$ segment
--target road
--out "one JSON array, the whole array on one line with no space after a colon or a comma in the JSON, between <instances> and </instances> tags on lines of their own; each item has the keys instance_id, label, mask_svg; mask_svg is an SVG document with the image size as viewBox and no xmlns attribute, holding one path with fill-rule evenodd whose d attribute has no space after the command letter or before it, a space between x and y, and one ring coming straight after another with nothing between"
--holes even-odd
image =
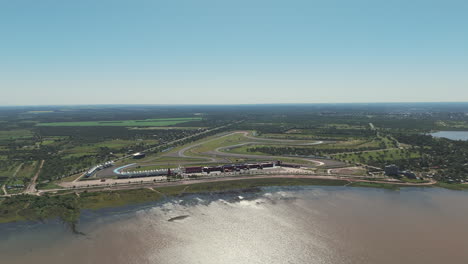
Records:
<instances>
[{"instance_id":1,"label":"road","mask_svg":"<svg viewBox=\"0 0 468 264\"><path fill-rule=\"evenodd\" d=\"M209 142L217 140L221 138L231 136L237 134L243 134L244 137L251 139L271 142L272 144L277 142L284 143L289 143L289 145L303 146L308 145L315 145L322 144L323 141L303 143L303 142L295 140L286 140L274 139L258 138L250 136L248 131L237 131L227 134L208 140L191 145L181 149L175 153L177 157L186 158L190 157L194 157L185 155L185 152L191 149ZM232 157L244 158L261 159L276 159L281 156L262 155L242 154L223 152L222 150L228 149L245 145L252 144L266 144L263 142L244 142L244 143L221 147L211 151L205 153L211 156ZM293 157L297 159L315 163L319 166L326 165L327 160L309 159L310 158ZM201 158L205 158L213 162L220 161L213 157L209 158L210 157L196 156Z\"/></svg>"},{"instance_id":2,"label":"road","mask_svg":"<svg viewBox=\"0 0 468 264\"><path fill-rule=\"evenodd\" d=\"M232 132L234 133L230 133L211 139L207 140L188 146L181 149L176 153L177 157L186 158L193 158L195 157L191 156L185 155L185 152L191 149L210 142L217 140L221 138L226 137L239 133L240 132ZM216 158L210 157L197 156L197 157L194 158L201 158L208 160L212 162L216 162L217 160Z\"/></svg>"},{"instance_id":3,"label":"road","mask_svg":"<svg viewBox=\"0 0 468 264\"><path fill-rule=\"evenodd\" d=\"M227 127L238 123L243 122L243 120L226 125L207 130L204 131L193 135L182 138L172 141L163 144L158 146L143 150L140 152L148 152L152 151L157 148L171 145L172 144L188 139L201 135ZM131 155L126 155L124 156L113 160L115 161L113 162L128 159L134 157ZM77 182L87 173L85 172L84 172L72 182Z\"/></svg>"},{"instance_id":4,"label":"road","mask_svg":"<svg viewBox=\"0 0 468 264\"><path fill-rule=\"evenodd\" d=\"M235 122L234 123L218 127L201 132L196 134L179 139L169 142L163 144L156 147L154 147L141 151L144 152L148 152L160 147L166 146L188 139L201 135L206 134L210 132L224 128L225 128L234 124L242 122L243 120ZM124 159L134 157L131 155L126 155L126 156L116 159L117 160L122 160Z\"/></svg>"},{"instance_id":5,"label":"road","mask_svg":"<svg viewBox=\"0 0 468 264\"><path fill-rule=\"evenodd\" d=\"M104 183L99 180L89 181L61 183L64 188L60 189L44 190L37 191L36 187L36 183L41 170L44 164L44 160L42 160L37 172L24 192L26 194L37 194L60 191L65 189L80 191L91 190L89 191L102 190L137 189L145 187L182 185L188 184L240 180L247 179L272 178L304 178L317 179L346 180L350 182L361 182L388 183L398 185L414 185L419 186L434 185L435 181L416 184L400 182L378 181L371 181L357 178L355 175L316 175L311 172L297 172L292 175L284 172L260 172L262 175L245 175L214 177L190 180L183 180L172 182L167 182L161 177L153 177L134 179L107 179ZM300 141L290 140L281 140L277 139L271 140L249 136L249 132L245 131L230 132L232 133L227 132L219 135L217 137L194 144L183 148L175 152L175 156L183 158L193 158L193 156L186 155L185 152L193 148L218 139L240 133L250 139L264 141L262 142L246 142L231 146L220 147L207 153L215 157L202 157L214 162L219 161L216 156L271 159L277 159L279 156L257 155L250 155L222 152L222 150L241 145L258 143L265 144L267 140L271 142L296 143L299 145L314 144L321 144L324 142L304 143L300 143ZM167 143L162 146L171 144L202 134L229 126L229 125L216 128L184 138ZM320 166L325 165L327 160L320 160L295 157L293 158L315 162Z\"/></svg>"},{"instance_id":6,"label":"road","mask_svg":"<svg viewBox=\"0 0 468 264\"><path fill-rule=\"evenodd\" d=\"M202 163L206 164L213 163L228 163L232 162L227 157L243 157L255 159L270 159L274 160L279 157L267 155L262 156L258 155L253 155L235 154L223 152L218 149L210 152L202 153L198 156L187 155L186 152L201 145L227 137L238 134L241 134L248 139L260 140L265 142L254 142L242 143L245 144L264 144L271 143L269 144L279 143L297 146L305 146L321 144L324 142L323 141L311 142L307 142L296 140L286 140L274 139L258 138L250 136L248 131L236 131L232 132L225 132L218 134L213 137L208 139L204 139L192 144L167 153L160 157L175 157L185 159L184 161L176 161L158 162L156 158L151 164L148 159L143 163L139 163L132 166L133 167L139 166L144 167L144 166L167 165L171 164L174 165L183 165L198 164ZM315 163L319 166L330 164L336 166L337 164L344 165L343 163L332 160L321 160L297 157L293 157L293 158ZM98 173L98 175L113 176L114 174L111 169L104 169ZM77 182L84 176L82 175L72 182ZM231 148L234 146L223 147L226 148ZM187 161L187 159L193 159L193 161Z\"/></svg>"},{"instance_id":7,"label":"road","mask_svg":"<svg viewBox=\"0 0 468 264\"><path fill-rule=\"evenodd\" d=\"M32 194L37 192L36 185L37 185L36 182L39 175L44 164L45 160L42 160L38 170L32 179L30 183L27 187L23 193L27 193Z\"/></svg>"},{"instance_id":8,"label":"road","mask_svg":"<svg viewBox=\"0 0 468 264\"><path fill-rule=\"evenodd\" d=\"M322 141L316 141L308 143L302 143L302 141L301 140L281 139L266 138L254 137L249 135L249 132L244 132L244 137L255 140L260 141L264 141L282 143L287 143L291 145L302 146L317 145L325 143Z\"/></svg>"},{"instance_id":9,"label":"road","mask_svg":"<svg viewBox=\"0 0 468 264\"><path fill-rule=\"evenodd\" d=\"M413 183L378 180L372 181L349 176L322 175L304 174L293 174L279 173L277 174L264 175L266 174L243 176L230 176L214 177L201 179L187 180L183 180L168 182L141 181L133 179L133 183L118 185L104 184L101 186L79 187L67 190L78 192L89 191L122 190L133 189L138 189L152 187L160 187L171 186L186 185L202 183L220 182L242 180L276 178L286 178L309 179L343 180L347 181L350 183L357 182L378 183L382 183L403 186L431 186L438 182L432 180L426 183ZM52 189L48 190L42 190L38 193L45 193L61 191L65 189Z\"/></svg>"},{"instance_id":10,"label":"road","mask_svg":"<svg viewBox=\"0 0 468 264\"><path fill-rule=\"evenodd\" d=\"M237 175L209 176L200 179L187 179L167 182L164 177L153 177L133 179L109 179L102 183L100 180L84 181L75 184L71 182L63 183L59 183L65 188L56 189L42 190L31 192L25 193L32 195L40 195L46 193L53 193L59 191L68 190L76 192L91 191L120 190L133 189L138 189L150 187L155 187L172 186L216 182L242 180L253 179L276 178L292 178L315 179L342 180L348 181L349 183L356 182L381 183L405 186L429 186L438 183L433 179L426 183L414 183L400 182L396 180L368 180L358 176L352 175L337 175L315 174L309 171L301 171L296 169L286 168L279 171L258 170L253 174L245 175ZM13 196L17 194L10 194L1 196L5 197Z\"/></svg>"},{"instance_id":11,"label":"road","mask_svg":"<svg viewBox=\"0 0 468 264\"><path fill-rule=\"evenodd\" d=\"M223 152L220 150L225 149L232 147L233 146L229 146L227 147L221 147L207 153L209 153L215 155L229 157L247 158L258 159L277 159L280 157L286 157L284 156L279 156L261 155L243 154L231 153ZM325 165L325 163L321 161L313 159L301 158L297 157L299 158L293 158L295 159L302 160L315 163L317 166L321 166Z\"/></svg>"}]
</instances>

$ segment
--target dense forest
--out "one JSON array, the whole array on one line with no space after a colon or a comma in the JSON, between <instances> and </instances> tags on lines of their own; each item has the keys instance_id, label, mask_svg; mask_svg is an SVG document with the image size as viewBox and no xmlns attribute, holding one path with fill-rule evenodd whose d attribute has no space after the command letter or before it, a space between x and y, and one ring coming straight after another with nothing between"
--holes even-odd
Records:
<instances>
[{"instance_id":1,"label":"dense forest","mask_svg":"<svg viewBox=\"0 0 468 264\"><path fill-rule=\"evenodd\" d=\"M414 134L408 133L400 133L393 135L401 142L407 144L411 144L413 148L420 152L422 157L413 161L411 165L409 164L406 166L418 166L421 170L437 169L435 176L436 179L447 181L456 181L468 179L468 141L456 141L443 138L436 138L429 135Z\"/></svg>"}]
</instances>

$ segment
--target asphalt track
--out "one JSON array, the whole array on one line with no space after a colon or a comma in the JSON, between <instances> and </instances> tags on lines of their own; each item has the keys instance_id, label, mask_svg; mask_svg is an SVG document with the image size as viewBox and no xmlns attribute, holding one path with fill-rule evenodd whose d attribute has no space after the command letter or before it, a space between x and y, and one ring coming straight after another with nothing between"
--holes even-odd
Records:
<instances>
[{"instance_id":1,"label":"asphalt track","mask_svg":"<svg viewBox=\"0 0 468 264\"><path fill-rule=\"evenodd\" d=\"M259 138L250 136L248 131L238 131L223 135L185 147L170 155L174 157L187 158L194 158L194 156L189 156L184 153L189 150L215 140L237 134L243 134L244 138L255 140L257 141L248 142L227 146L219 147L214 150L203 153L211 157L197 156L195 158L204 158L208 161L213 162L224 162L216 157L230 157L239 158L262 159L276 159L279 157L296 159L314 163L318 166L337 166L341 165L345 166L347 164L334 160L322 159L285 156L259 155L230 153L222 151L246 145L265 144L286 144L289 146L306 146L322 144L324 143L323 141L311 142L306 142L295 140L287 140L275 139Z\"/></svg>"},{"instance_id":2,"label":"asphalt track","mask_svg":"<svg viewBox=\"0 0 468 264\"><path fill-rule=\"evenodd\" d=\"M252 154L243 154L224 152L226 150L246 145L265 144L295 146L309 146L323 144L323 141L317 141L309 142L302 140L276 139L261 138L250 136L250 132L246 131L235 131L233 132L224 132L219 134L212 138L201 141L184 147L176 151L171 151L161 156L162 157L172 157L179 158L184 161L176 161L158 162L156 157L153 162L149 162L127 165L127 169L134 167L140 166L143 168L146 166L157 166L166 165L170 166L187 165L208 164L231 163L230 157L231 158L264 159L265 160L276 160L281 157L305 161L312 163L318 167L335 167L346 166L347 164L339 161L327 159L310 158L291 156L256 155ZM210 142L218 140L222 138L231 136L237 134L241 134L246 138L253 141L233 145L220 147L210 151L202 153L198 156L187 155L186 152L190 150ZM116 176L114 169L104 169L96 174L97 178L113 176ZM187 159L195 159L192 161L187 161Z\"/></svg>"}]
</instances>

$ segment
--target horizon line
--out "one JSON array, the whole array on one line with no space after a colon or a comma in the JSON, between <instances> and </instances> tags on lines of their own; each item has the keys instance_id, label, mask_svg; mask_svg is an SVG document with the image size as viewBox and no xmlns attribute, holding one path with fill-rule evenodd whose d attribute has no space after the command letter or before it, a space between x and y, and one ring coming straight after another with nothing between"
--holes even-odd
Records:
<instances>
[{"instance_id":1,"label":"horizon line","mask_svg":"<svg viewBox=\"0 0 468 264\"><path fill-rule=\"evenodd\" d=\"M368 102L330 102L298 103L243 103L235 104L237 103L215 104L130 104L125 103L107 104L59 104L37 105L0 105L0 108L15 107L63 107L86 106L252 106L285 105L333 105L366 104L458 104L463 104L468 103L468 101L412 101L394 102L396 101L380 102L370 101Z\"/></svg>"}]
</instances>

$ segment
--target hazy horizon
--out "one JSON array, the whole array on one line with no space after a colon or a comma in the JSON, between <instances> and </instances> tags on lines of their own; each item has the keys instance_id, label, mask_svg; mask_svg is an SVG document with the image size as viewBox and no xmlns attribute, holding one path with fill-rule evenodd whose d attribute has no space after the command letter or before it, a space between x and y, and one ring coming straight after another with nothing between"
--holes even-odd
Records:
<instances>
[{"instance_id":1,"label":"hazy horizon","mask_svg":"<svg viewBox=\"0 0 468 264\"><path fill-rule=\"evenodd\" d=\"M31 105L160 104L280 104L303 103L459 102L468 101L468 35L465 30L468 26L468 2L455 0L375 1L307 1L303 0L283 1L239 1L231 2L208 0L153 1L141 0L64 1L50 0L40 1L25 0L4 2L0 6L0 32L2 36L2 47L0 51L0 106Z\"/></svg>"},{"instance_id":2,"label":"hazy horizon","mask_svg":"<svg viewBox=\"0 0 468 264\"><path fill-rule=\"evenodd\" d=\"M33 108L42 109L50 109L63 107L66 108L88 108L92 109L107 108L124 108L128 107L132 108L147 107L151 108L154 107L159 108L170 107L195 107L200 108L209 107L207 108L216 107L237 107L241 108L258 107L260 108L265 107L285 107L289 106L302 107L316 107L323 108L323 107L331 109L336 108L340 108L348 106L353 107L402 107L401 111L411 109L407 107L422 107L421 109L429 108L435 110L441 107L449 109L468 106L468 101L458 101L444 102L438 101L440 102L347 102L331 103L327 102L319 103L268 103L246 104L234 104L236 103L228 104L170 104L67 104L17 105L0 105L0 108L20 108L35 109Z\"/></svg>"}]
</instances>

